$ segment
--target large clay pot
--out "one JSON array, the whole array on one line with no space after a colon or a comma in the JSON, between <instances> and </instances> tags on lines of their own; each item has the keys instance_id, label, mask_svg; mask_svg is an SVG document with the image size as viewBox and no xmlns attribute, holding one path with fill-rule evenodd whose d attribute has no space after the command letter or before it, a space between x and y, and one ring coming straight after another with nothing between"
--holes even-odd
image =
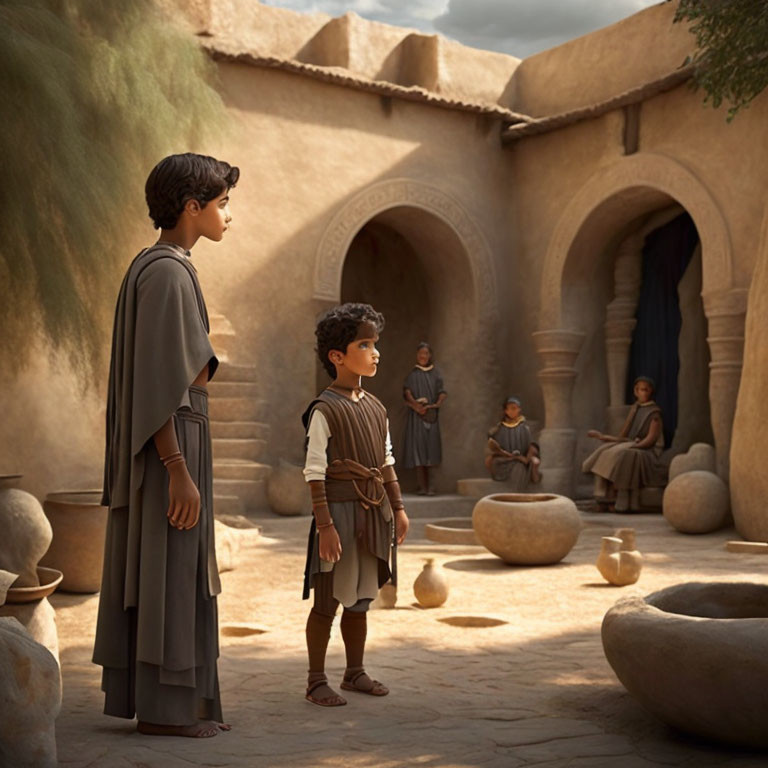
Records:
<instances>
[{"instance_id":1,"label":"large clay pot","mask_svg":"<svg viewBox=\"0 0 768 768\"><path fill-rule=\"evenodd\" d=\"M426 558L423 570L416 579L413 586L415 596L420 605L425 608L437 607L443 604L447 600L449 589L448 582L442 568L435 565L434 558Z\"/></svg>"},{"instance_id":2,"label":"large clay pot","mask_svg":"<svg viewBox=\"0 0 768 768\"><path fill-rule=\"evenodd\" d=\"M602 641L606 657L621 683L646 708L670 725L702 737L753 747L768 748L768 700L764 684L768 676L768 586L762 584L738 583L689 583L672 586L645 597L627 597L617 602L606 614L602 626Z\"/></svg>"},{"instance_id":3,"label":"large clay pot","mask_svg":"<svg viewBox=\"0 0 768 768\"><path fill-rule=\"evenodd\" d=\"M683 533L698 534L713 532L721 528L728 522L730 501L728 488L719 476L711 472L696 470L677 475L666 487L663 498L663 516L677 530Z\"/></svg>"},{"instance_id":4,"label":"large clay pot","mask_svg":"<svg viewBox=\"0 0 768 768\"><path fill-rule=\"evenodd\" d=\"M50 493L46 497L43 507L53 529L53 541L41 564L61 570L64 575L60 589L71 592L92 593L100 591L108 509L101 505L101 491L70 491Z\"/></svg>"},{"instance_id":5,"label":"large clay pot","mask_svg":"<svg viewBox=\"0 0 768 768\"><path fill-rule=\"evenodd\" d=\"M277 466L272 471L268 479L267 496L269 504L273 512L286 516L310 515L312 509L310 491L304 477L302 467L280 459Z\"/></svg>"},{"instance_id":6,"label":"large clay pot","mask_svg":"<svg viewBox=\"0 0 768 768\"><path fill-rule=\"evenodd\" d=\"M15 487L21 475L0 475L0 565L1 569L18 575L13 587L35 587L39 585L37 566L51 543L52 535L51 527L38 500L30 494Z\"/></svg>"},{"instance_id":7,"label":"large clay pot","mask_svg":"<svg viewBox=\"0 0 768 768\"><path fill-rule=\"evenodd\" d=\"M481 543L490 551L510 564L541 565L557 563L568 554L577 541L582 525L575 503L567 497L553 494L495 494L479 499L473 510L473 527Z\"/></svg>"}]
</instances>

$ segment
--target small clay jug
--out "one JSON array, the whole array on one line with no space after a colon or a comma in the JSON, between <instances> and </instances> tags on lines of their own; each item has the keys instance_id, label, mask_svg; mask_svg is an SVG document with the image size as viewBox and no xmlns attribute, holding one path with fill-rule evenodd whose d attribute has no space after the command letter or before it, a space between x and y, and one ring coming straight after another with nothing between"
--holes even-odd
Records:
<instances>
[{"instance_id":1,"label":"small clay jug","mask_svg":"<svg viewBox=\"0 0 768 768\"><path fill-rule=\"evenodd\" d=\"M602 548L595 565L603 577L610 583L617 586L624 586L635 583L639 578L642 567L642 555L636 551L627 551L622 549L622 539L617 537L602 537Z\"/></svg>"},{"instance_id":2,"label":"small clay jug","mask_svg":"<svg viewBox=\"0 0 768 768\"><path fill-rule=\"evenodd\" d=\"M423 570L416 579L413 586L415 596L420 605L425 608L437 607L445 603L448 596L449 588L448 581L442 568L435 565L434 558L425 558Z\"/></svg>"}]
</instances>

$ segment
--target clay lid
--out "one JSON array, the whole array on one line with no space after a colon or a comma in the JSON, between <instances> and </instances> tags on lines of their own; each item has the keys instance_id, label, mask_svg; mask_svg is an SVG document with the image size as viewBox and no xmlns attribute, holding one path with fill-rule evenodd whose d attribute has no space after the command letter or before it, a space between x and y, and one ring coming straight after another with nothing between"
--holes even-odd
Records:
<instances>
[{"instance_id":1,"label":"clay lid","mask_svg":"<svg viewBox=\"0 0 768 768\"><path fill-rule=\"evenodd\" d=\"M37 570L40 586L17 587L8 589L5 602L8 604L33 602L48 596L54 592L62 580L63 576L62 572L52 568L38 566Z\"/></svg>"}]
</instances>

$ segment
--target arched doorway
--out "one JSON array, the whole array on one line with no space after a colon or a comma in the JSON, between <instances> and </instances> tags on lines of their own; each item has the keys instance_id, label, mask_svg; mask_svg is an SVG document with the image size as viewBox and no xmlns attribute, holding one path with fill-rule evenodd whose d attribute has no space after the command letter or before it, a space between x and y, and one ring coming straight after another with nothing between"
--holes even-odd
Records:
<instances>
[{"instance_id":1,"label":"arched doorway","mask_svg":"<svg viewBox=\"0 0 768 768\"><path fill-rule=\"evenodd\" d=\"M342 301L365 301L384 313L387 323L380 345L382 364L377 377L366 384L388 407L396 459L400 453L406 412L402 397L402 382L414 363L416 343L425 339L433 345L449 396L440 416L443 441L443 464L434 481L439 493L455 492L456 479L481 473L486 422L501 394L495 337L498 330L493 266L484 239L464 210L441 190L412 181L396 180L378 183L360 193L337 214L320 244L316 277L316 296L325 306ZM408 472L401 471L407 489L414 481Z\"/></svg>"},{"instance_id":2,"label":"arched doorway","mask_svg":"<svg viewBox=\"0 0 768 768\"><path fill-rule=\"evenodd\" d=\"M572 494L581 478L578 468L586 447L579 441L587 425L606 424L615 429L624 408L629 349L635 324L637 297L631 300L626 284L633 282L631 261L638 265L647 236L681 214L690 214L700 239L701 287L693 290L703 296L710 355L709 381L697 381L698 388L709 392L706 404L718 455L719 472L726 475L729 442L741 363L733 359L733 343L726 353L722 340L743 337L744 304L739 291L732 290L730 242L723 218L709 193L687 169L667 157L638 153L595 175L573 199L558 223L548 249L542 283L540 329L534 336L544 366L539 374L545 401L546 425L541 437L542 449L549 449L556 464L545 476L551 489ZM707 433L708 419L702 417L703 433Z\"/></svg>"}]
</instances>

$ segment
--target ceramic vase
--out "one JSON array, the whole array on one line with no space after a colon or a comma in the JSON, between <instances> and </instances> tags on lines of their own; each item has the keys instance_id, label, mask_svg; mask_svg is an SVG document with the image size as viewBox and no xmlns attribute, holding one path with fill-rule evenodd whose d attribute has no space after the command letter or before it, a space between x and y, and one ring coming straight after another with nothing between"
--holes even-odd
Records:
<instances>
[{"instance_id":1,"label":"ceramic vase","mask_svg":"<svg viewBox=\"0 0 768 768\"><path fill-rule=\"evenodd\" d=\"M434 558L427 558L422 571L416 579L413 586L415 596L419 604L425 608L437 607L443 604L447 599L449 591L448 581L442 568L435 565Z\"/></svg>"},{"instance_id":2,"label":"ceramic vase","mask_svg":"<svg viewBox=\"0 0 768 768\"><path fill-rule=\"evenodd\" d=\"M596 567L603 577L611 584L618 586L624 586L635 583L639 578L642 567L642 556L637 550L623 550L623 540L615 536L602 537L602 547L596 562Z\"/></svg>"},{"instance_id":3,"label":"ceramic vase","mask_svg":"<svg viewBox=\"0 0 768 768\"><path fill-rule=\"evenodd\" d=\"M94 593L100 590L108 513L108 508L101 505L101 491L70 491L49 493L44 501L43 508L53 530L53 542L40 564L61 570L64 575L60 588L65 591L81 593Z\"/></svg>"},{"instance_id":4,"label":"ceramic vase","mask_svg":"<svg viewBox=\"0 0 768 768\"><path fill-rule=\"evenodd\" d=\"M17 574L13 587L36 587L40 585L37 569L38 564L51 543L52 535L51 527L38 500L32 495L16 487L22 475L0 475L0 547L0 569Z\"/></svg>"}]
</instances>

